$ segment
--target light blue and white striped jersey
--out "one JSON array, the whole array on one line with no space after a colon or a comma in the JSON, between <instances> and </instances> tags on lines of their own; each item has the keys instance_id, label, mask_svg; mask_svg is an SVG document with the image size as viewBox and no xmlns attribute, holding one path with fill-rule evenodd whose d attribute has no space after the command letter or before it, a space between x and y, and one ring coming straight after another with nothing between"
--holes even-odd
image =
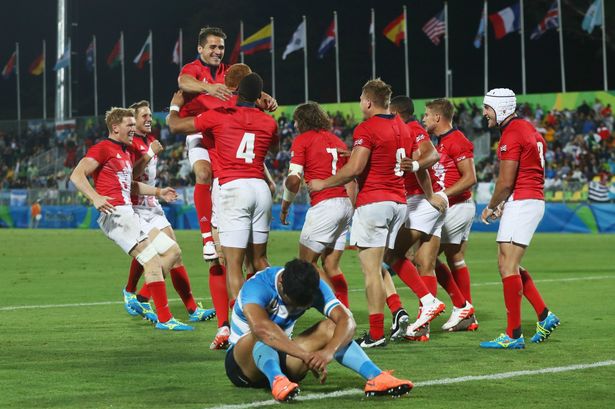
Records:
<instances>
[{"instance_id":1,"label":"light blue and white striped jersey","mask_svg":"<svg viewBox=\"0 0 615 409\"><path fill-rule=\"evenodd\" d=\"M290 337L295 323L308 309L297 309L289 312L276 286L279 275L284 271L283 267L269 267L253 276L250 280L246 281L240 291L232 311L230 344L234 345L240 338L251 331L243 311L243 307L248 304L257 304L266 310L270 319L275 323ZM315 308L324 315L328 317L333 308L341 304L331 289L324 281L320 280L320 292L316 297L311 307Z\"/></svg>"}]
</instances>

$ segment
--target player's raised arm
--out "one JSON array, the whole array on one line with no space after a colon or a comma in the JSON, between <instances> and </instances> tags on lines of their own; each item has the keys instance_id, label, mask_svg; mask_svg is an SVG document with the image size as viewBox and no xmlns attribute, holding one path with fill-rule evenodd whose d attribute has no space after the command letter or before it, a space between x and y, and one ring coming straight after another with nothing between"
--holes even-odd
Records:
<instances>
[{"instance_id":1,"label":"player's raised arm","mask_svg":"<svg viewBox=\"0 0 615 409\"><path fill-rule=\"evenodd\" d=\"M80 161L71 174L70 179L77 189L82 193L92 202L96 209L107 214L113 212L114 208L115 207L108 202L109 197L99 195L89 181L88 176L92 174L100 165L95 159L88 157L84 157Z\"/></svg>"},{"instance_id":2,"label":"player's raised arm","mask_svg":"<svg viewBox=\"0 0 615 409\"><path fill-rule=\"evenodd\" d=\"M167 123L172 133L177 133L190 134L196 132L194 121L195 117L190 117L182 118L179 116L179 112L184 103L183 92L180 90L175 92L171 101L169 109L169 114L167 118Z\"/></svg>"}]
</instances>

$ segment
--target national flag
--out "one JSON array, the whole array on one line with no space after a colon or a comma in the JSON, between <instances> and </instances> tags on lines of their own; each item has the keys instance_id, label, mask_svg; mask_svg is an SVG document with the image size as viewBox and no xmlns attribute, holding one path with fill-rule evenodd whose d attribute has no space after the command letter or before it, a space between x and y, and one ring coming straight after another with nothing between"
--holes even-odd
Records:
<instances>
[{"instance_id":1,"label":"national flag","mask_svg":"<svg viewBox=\"0 0 615 409\"><path fill-rule=\"evenodd\" d=\"M485 28L486 24L485 11L484 6L483 9L481 13L481 16L479 26L473 43L475 48L480 48L485 34Z\"/></svg>"},{"instance_id":2,"label":"national flag","mask_svg":"<svg viewBox=\"0 0 615 409\"><path fill-rule=\"evenodd\" d=\"M305 21L302 21L297 28L294 33L283 54L282 59L285 60L288 55L293 52L304 48L306 43L305 32Z\"/></svg>"},{"instance_id":3,"label":"national flag","mask_svg":"<svg viewBox=\"0 0 615 409\"><path fill-rule=\"evenodd\" d=\"M143 68L145 63L149 61L151 62L151 31L147 38L138 55L134 58L133 63L136 64L139 69Z\"/></svg>"},{"instance_id":4,"label":"national flag","mask_svg":"<svg viewBox=\"0 0 615 409\"><path fill-rule=\"evenodd\" d=\"M383 33L390 41L394 43L398 46L400 45L401 41L405 39L405 28L404 15L403 13L391 22L384 28Z\"/></svg>"},{"instance_id":5,"label":"national flag","mask_svg":"<svg viewBox=\"0 0 615 409\"><path fill-rule=\"evenodd\" d=\"M42 74L44 70L45 66L45 63L44 54L42 53L33 61L28 70L31 75L38 76Z\"/></svg>"},{"instance_id":6,"label":"national flag","mask_svg":"<svg viewBox=\"0 0 615 409\"><path fill-rule=\"evenodd\" d=\"M71 43L70 39L69 39L64 51L60 58L57 61L53 69L56 71L69 67L70 63L71 53Z\"/></svg>"},{"instance_id":7,"label":"national flag","mask_svg":"<svg viewBox=\"0 0 615 409\"><path fill-rule=\"evenodd\" d=\"M241 51L246 55L250 55L260 51L266 50L270 50L272 47L271 41L273 28L271 23L262 28L252 35L244 40L241 44Z\"/></svg>"},{"instance_id":8,"label":"national flag","mask_svg":"<svg viewBox=\"0 0 615 409\"><path fill-rule=\"evenodd\" d=\"M106 61L108 66L111 68L113 68L121 63L122 57L122 46L121 37L116 43L113 48Z\"/></svg>"},{"instance_id":9,"label":"national flag","mask_svg":"<svg viewBox=\"0 0 615 409\"><path fill-rule=\"evenodd\" d=\"M552 29L557 29L559 26L559 11L558 4L557 0L552 3L545 16L540 22L531 34L529 39L535 40L540 38L547 30Z\"/></svg>"},{"instance_id":10,"label":"national flag","mask_svg":"<svg viewBox=\"0 0 615 409\"><path fill-rule=\"evenodd\" d=\"M499 11L499 12L489 15L489 17L494 29L496 39L498 40L512 32L520 30L520 3L515 4Z\"/></svg>"},{"instance_id":11,"label":"national flag","mask_svg":"<svg viewBox=\"0 0 615 409\"><path fill-rule=\"evenodd\" d=\"M181 54L180 49L181 45L180 43L180 39L178 38L174 46L172 54L172 63L176 64L181 66L180 56Z\"/></svg>"},{"instance_id":12,"label":"national flag","mask_svg":"<svg viewBox=\"0 0 615 409\"><path fill-rule=\"evenodd\" d=\"M235 43L229 59L229 64L233 64L238 63L241 50L241 31L239 31L237 35Z\"/></svg>"},{"instance_id":13,"label":"national flag","mask_svg":"<svg viewBox=\"0 0 615 409\"><path fill-rule=\"evenodd\" d=\"M432 18L426 22L422 28L422 30L432 42L436 46L440 44L440 39L445 33L444 9L442 11Z\"/></svg>"},{"instance_id":14,"label":"national flag","mask_svg":"<svg viewBox=\"0 0 615 409\"><path fill-rule=\"evenodd\" d=\"M15 69L16 59L16 51L14 51L8 61L4 67L2 71L2 75L4 79L8 79Z\"/></svg>"},{"instance_id":15,"label":"national flag","mask_svg":"<svg viewBox=\"0 0 615 409\"><path fill-rule=\"evenodd\" d=\"M602 12L602 7L601 0L595 0L590 6L587 11L584 17L582 24L582 29L591 34L595 26L602 26L602 19L603 21Z\"/></svg>"},{"instance_id":16,"label":"national flag","mask_svg":"<svg viewBox=\"0 0 615 409\"><path fill-rule=\"evenodd\" d=\"M88 71L92 72L94 67L94 57L95 49L94 40L92 40L92 41L88 46L86 50L86 67Z\"/></svg>"},{"instance_id":17,"label":"national flag","mask_svg":"<svg viewBox=\"0 0 615 409\"><path fill-rule=\"evenodd\" d=\"M320 45L318 51L318 58L322 59L327 52L335 46L335 20L333 20L329 26L326 31L325 36Z\"/></svg>"}]
</instances>

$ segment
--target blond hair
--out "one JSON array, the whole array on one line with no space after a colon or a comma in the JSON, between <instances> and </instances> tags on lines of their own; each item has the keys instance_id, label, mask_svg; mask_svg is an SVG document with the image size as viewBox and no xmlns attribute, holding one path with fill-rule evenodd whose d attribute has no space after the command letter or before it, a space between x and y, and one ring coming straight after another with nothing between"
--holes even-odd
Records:
<instances>
[{"instance_id":1,"label":"blond hair","mask_svg":"<svg viewBox=\"0 0 615 409\"><path fill-rule=\"evenodd\" d=\"M373 103L377 106L383 108L388 108L390 103L392 92L392 87L384 82L379 78L377 78L366 82L362 89L363 94Z\"/></svg>"},{"instance_id":2,"label":"blond hair","mask_svg":"<svg viewBox=\"0 0 615 409\"><path fill-rule=\"evenodd\" d=\"M438 98L426 103L426 107L436 112L441 115L449 121L453 119L454 114L455 110L454 106L448 99L442 98Z\"/></svg>"},{"instance_id":3,"label":"blond hair","mask_svg":"<svg viewBox=\"0 0 615 409\"><path fill-rule=\"evenodd\" d=\"M136 116L138 113L139 109L144 108L150 108L150 106L149 102L145 100L141 100L130 105L130 109L134 110Z\"/></svg>"},{"instance_id":4,"label":"blond hair","mask_svg":"<svg viewBox=\"0 0 615 409\"><path fill-rule=\"evenodd\" d=\"M117 107L113 107L105 113L105 121L109 132L112 132L112 126L116 125L121 123L125 117L135 117L135 113L133 109Z\"/></svg>"}]
</instances>

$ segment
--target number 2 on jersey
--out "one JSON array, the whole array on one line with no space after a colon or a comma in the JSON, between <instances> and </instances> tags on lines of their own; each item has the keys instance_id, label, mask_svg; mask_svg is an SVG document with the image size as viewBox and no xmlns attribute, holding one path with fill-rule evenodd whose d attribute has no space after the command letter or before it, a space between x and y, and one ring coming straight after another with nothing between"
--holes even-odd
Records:
<instances>
[{"instance_id":1,"label":"number 2 on jersey","mask_svg":"<svg viewBox=\"0 0 615 409\"><path fill-rule=\"evenodd\" d=\"M254 133L245 132L236 153L236 158L244 159L246 163L253 163L253 159L255 158L254 149L255 137Z\"/></svg>"},{"instance_id":2,"label":"number 2 on jersey","mask_svg":"<svg viewBox=\"0 0 615 409\"><path fill-rule=\"evenodd\" d=\"M326 150L332 157L332 175L335 175L336 173L336 167L338 159L338 153L336 148L326 148Z\"/></svg>"}]
</instances>

